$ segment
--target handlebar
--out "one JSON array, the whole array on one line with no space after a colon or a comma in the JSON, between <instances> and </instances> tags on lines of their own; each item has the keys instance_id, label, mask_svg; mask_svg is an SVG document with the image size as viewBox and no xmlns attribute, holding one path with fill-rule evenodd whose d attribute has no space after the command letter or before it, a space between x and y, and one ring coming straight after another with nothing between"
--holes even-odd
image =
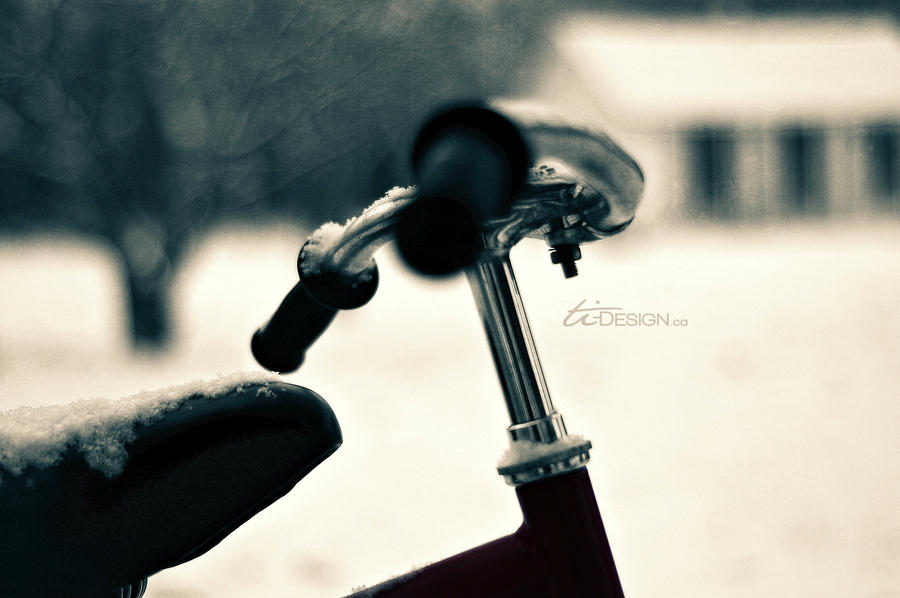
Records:
<instances>
[{"instance_id":1,"label":"handlebar","mask_svg":"<svg viewBox=\"0 0 900 598\"><path fill-rule=\"evenodd\" d=\"M314 235L304 245L298 257L298 269L300 280L285 297L269 321L255 332L251 341L251 350L258 363L270 371L288 373L297 369L305 359L305 351L321 334L334 318L338 309L351 309L367 303L375 293L378 283L378 271L373 262L352 279L327 275L327 270L310 268L310 264L316 261L315 252L320 240Z\"/></svg>"},{"instance_id":2,"label":"handlebar","mask_svg":"<svg viewBox=\"0 0 900 598\"><path fill-rule=\"evenodd\" d=\"M616 235L631 223L643 188L643 174L631 157L606 135L567 123L532 110L508 106L503 111L514 116L511 120L482 107L455 108L428 122L414 144L413 165L418 187L395 188L344 225L329 223L314 231L297 256L300 281L289 293L268 323L255 332L250 347L261 366L283 374L294 370L302 363L306 350L334 318L337 309L353 309L367 303L377 288L378 272L372 255L385 243L394 238L408 263L425 273L446 274L480 261L504 259L513 245L526 236L542 238L552 247L571 246Z\"/></svg>"},{"instance_id":3,"label":"handlebar","mask_svg":"<svg viewBox=\"0 0 900 598\"><path fill-rule=\"evenodd\" d=\"M315 300L306 289L302 282L298 282L286 296L269 321L255 332L251 341L251 349L255 359L266 369L281 373L287 373L295 370L304 362L306 349L316 340L335 317L337 310L324 305Z\"/></svg>"},{"instance_id":4,"label":"handlebar","mask_svg":"<svg viewBox=\"0 0 900 598\"><path fill-rule=\"evenodd\" d=\"M399 252L413 269L425 274L442 275L454 273L475 261L481 248L482 224L485 220L504 215L510 209L512 196L523 186L530 163L530 151L524 138L516 126L499 113L482 106L459 106L439 113L422 127L413 145L412 164L418 189L418 198L405 208L398 221L396 239Z\"/></svg>"}]
</instances>

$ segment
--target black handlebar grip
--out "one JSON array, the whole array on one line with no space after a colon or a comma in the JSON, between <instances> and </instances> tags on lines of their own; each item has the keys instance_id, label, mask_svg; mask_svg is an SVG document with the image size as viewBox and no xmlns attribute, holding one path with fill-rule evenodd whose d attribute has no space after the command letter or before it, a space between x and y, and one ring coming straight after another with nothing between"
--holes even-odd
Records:
<instances>
[{"instance_id":1,"label":"black handlebar grip","mask_svg":"<svg viewBox=\"0 0 900 598\"><path fill-rule=\"evenodd\" d=\"M287 295L269 321L254 333L251 340L251 350L257 362L266 369L280 373L288 373L297 369L304 360L306 350L321 334L330 323L339 309L355 309L365 304L375 295L379 280L378 268L373 261L364 273L348 279L325 275L320 272L309 274L304 271L304 250L308 244L308 240L299 253L297 265L300 280Z\"/></svg>"},{"instance_id":2,"label":"black handlebar grip","mask_svg":"<svg viewBox=\"0 0 900 598\"><path fill-rule=\"evenodd\" d=\"M337 309L325 305L314 298L301 281L297 283L284 299L269 321L252 335L251 350L258 363L268 370L280 373L287 373L296 370L304 361L306 349L313 343L329 324L337 313Z\"/></svg>"},{"instance_id":3,"label":"black handlebar grip","mask_svg":"<svg viewBox=\"0 0 900 598\"><path fill-rule=\"evenodd\" d=\"M482 222L505 214L510 207L512 198L525 181L530 161L529 148L517 127L502 115L486 107L475 105L464 105L440 112L421 129L413 147L412 165L418 187L418 198L405 208L398 220L396 237L398 249L409 265L423 273L437 275L451 274L472 263L481 249Z\"/></svg>"}]
</instances>

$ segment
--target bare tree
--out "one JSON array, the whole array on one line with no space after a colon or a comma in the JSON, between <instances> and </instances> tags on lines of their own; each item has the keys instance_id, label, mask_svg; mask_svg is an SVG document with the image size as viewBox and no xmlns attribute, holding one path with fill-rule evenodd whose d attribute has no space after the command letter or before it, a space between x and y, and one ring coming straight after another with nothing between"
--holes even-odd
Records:
<instances>
[{"instance_id":1,"label":"bare tree","mask_svg":"<svg viewBox=\"0 0 900 598\"><path fill-rule=\"evenodd\" d=\"M405 149L401 145L410 127L428 108L451 99L503 94L516 87L526 73L531 54L539 49L544 14L539 7L487 1L363 0L342 3L287 0L248 3L237 0L194 1L90 0L79 2L4 0L0 7L0 224L5 229L64 228L105 240L120 256L129 295L133 337L138 344L163 345L168 333L167 295L170 280L191 236L222 220L259 217L263 214L342 218L388 187L407 179Z\"/></svg>"}]
</instances>

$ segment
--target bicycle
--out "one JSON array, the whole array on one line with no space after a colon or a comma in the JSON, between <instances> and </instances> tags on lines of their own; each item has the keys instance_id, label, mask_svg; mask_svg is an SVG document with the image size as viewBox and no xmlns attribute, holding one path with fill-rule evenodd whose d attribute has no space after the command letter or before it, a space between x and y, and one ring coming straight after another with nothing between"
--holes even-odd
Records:
<instances>
[{"instance_id":1,"label":"bicycle","mask_svg":"<svg viewBox=\"0 0 900 598\"><path fill-rule=\"evenodd\" d=\"M442 275L465 270L486 333L510 417L510 447L497 470L516 491L524 524L510 535L356 593L351 596L582 596L623 597L623 592L587 471L591 442L568 433L565 422L552 403L509 257L509 250L525 236L545 239L567 278L576 275L580 244L618 234L631 223L643 188L643 177L637 164L607 136L548 120L527 110L466 105L441 111L421 129L412 147L417 187L395 188L345 225L329 223L314 231L298 255L299 281L266 324L253 335L251 350L266 370L292 372L340 309L356 309L370 300L378 286L378 271L372 256L383 244L395 238L409 265L425 274ZM270 378L230 378L211 386L180 388L132 402L101 417L92 410L94 428L42 453L26 442L0 449L0 522L8 528L0 562L16 564L0 578L0 596L72 595L133 597L143 595L150 574L200 556L251 517L283 495L342 444L341 429L327 403L311 391ZM203 497L203 510L172 508L189 503L191 497ZM45 412L45 423L60 422L61 411Z\"/></svg>"}]
</instances>

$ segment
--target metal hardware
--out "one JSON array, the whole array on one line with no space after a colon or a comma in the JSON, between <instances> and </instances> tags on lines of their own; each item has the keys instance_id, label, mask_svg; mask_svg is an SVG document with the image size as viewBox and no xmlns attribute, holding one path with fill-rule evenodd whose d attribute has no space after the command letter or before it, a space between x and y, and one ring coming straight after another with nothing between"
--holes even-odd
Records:
<instances>
[{"instance_id":1,"label":"metal hardware","mask_svg":"<svg viewBox=\"0 0 900 598\"><path fill-rule=\"evenodd\" d=\"M577 276L578 270L575 262L581 258L581 252L577 238L572 238L572 231L566 219L560 218L550 223L550 230L546 236L546 240L551 246L551 259L552 263L561 265L565 278L571 278Z\"/></svg>"},{"instance_id":2,"label":"metal hardware","mask_svg":"<svg viewBox=\"0 0 900 598\"><path fill-rule=\"evenodd\" d=\"M552 263L561 265L564 276L568 279L577 276L578 272L577 266L575 263L581 256L580 248L578 244L562 244L552 246L551 254L551 259Z\"/></svg>"},{"instance_id":3,"label":"metal hardware","mask_svg":"<svg viewBox=\"0 0 900 598\"><path fill-rule=\"evenodd\" d=\"M547 446L541 448L537 455L531 457L527 456L528 451L521 451L526 454L520 459L503 463L496 468L510 485L517 486L548 477L568 472L586 465L590 460L589 451L593 446L589 440L578 439L574 441L569 440L573 437L567 437ZM529 441L519 441L524 444ZM560 445L555 448L553 444Z\"/></svg>"}]
</instances>

